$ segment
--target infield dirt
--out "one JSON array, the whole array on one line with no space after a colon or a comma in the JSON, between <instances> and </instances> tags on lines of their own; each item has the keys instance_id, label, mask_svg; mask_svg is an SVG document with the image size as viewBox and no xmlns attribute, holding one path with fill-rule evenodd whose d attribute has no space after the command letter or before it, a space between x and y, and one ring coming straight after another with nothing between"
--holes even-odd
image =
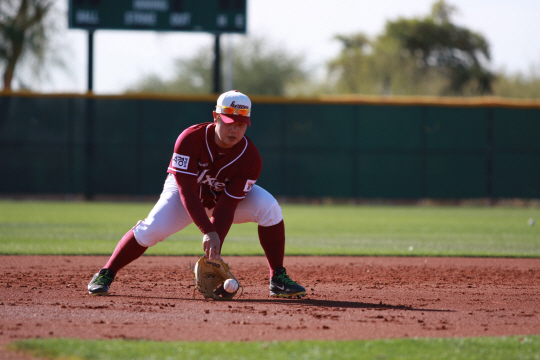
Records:
<instances>
[{"instance_id":1,"label":"infield dirt","mask_svg":"<svg viewBox=\"0 0 540 360\"><path fill-rule=\"evenodd\" d=\"M244 295L237 300L229 301L204 300L198 292L193 299L194 282L190 268L198 257L168 257L144 256L121 271L112 286L108 297L88 296L87 283L109 258L100 256L0 256L0 359L26 359L21 355L12 353L2 348L9 342L22 339L54 337L92 339L202 340L227 341L328 339L334 340L419 337L463 337L540 334L540 259L484 258L380 257L286 257L285 265L290 276L308 290L304 299L277 299L269 297L267 264L264 257L228 257L224 258L244 287Z\"/></svg>"}]
</instances>

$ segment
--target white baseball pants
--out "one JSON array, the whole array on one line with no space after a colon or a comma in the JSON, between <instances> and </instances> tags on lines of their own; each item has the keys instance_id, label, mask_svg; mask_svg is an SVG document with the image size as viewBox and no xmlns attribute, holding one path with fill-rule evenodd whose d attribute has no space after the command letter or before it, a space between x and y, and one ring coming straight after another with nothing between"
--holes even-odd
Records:
<instances>
[{"instance_id":1,"label":"white baseball pants","mask_svg":"<svg viewBox=\"0 0 540 360\"><path fill-rule=\"evenodd\" d=\"M139 222L133 229L135 238L140 245L146 247L151 247L164 240L171 235L182 230L193 222L180 199L179 190L174 175L169 174L165 182L163 191L158 201L145 220ZM276 199L268 192L255 184L251 190L242 201L238 204L232 224L237 224L253 222L265 227L275 225L283 220L281 208ZM206 210L209 219L213 210Z\"/></svg>"}]
</instances>

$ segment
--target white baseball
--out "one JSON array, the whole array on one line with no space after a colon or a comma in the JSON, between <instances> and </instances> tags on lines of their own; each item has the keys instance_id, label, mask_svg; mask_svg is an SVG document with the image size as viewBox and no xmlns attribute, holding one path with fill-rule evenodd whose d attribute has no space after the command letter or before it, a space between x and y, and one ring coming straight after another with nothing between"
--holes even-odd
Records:
<instances>
[{"instance_id":1,"label":"white baseball","mask_svg":"<svg viewBox=\"0 0 540 360\"><path fill-rule=\"evenodd\" d=\"M232 293L233 293L236 291L237 291L239 285L237 281L233 279L227 279L224 283L224 288L227 292Z\"/></svg>"}]
</instances>

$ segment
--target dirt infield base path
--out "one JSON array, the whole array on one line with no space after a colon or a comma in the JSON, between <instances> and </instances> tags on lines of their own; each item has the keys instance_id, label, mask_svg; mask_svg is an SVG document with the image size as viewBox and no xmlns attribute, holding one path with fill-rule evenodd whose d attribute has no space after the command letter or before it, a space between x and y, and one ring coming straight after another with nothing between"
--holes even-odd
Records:
<instances>
[{"instance_id":1,"label":"dirt infield base path","mask_svg":"<svg viewBox=\"0 0 540 360\"><path fill-rule=\"evenodd\" d=\"M65 256L0 256L0 345L19 339L58 337L90 339L209 340L230 341L328 339L364 339L410 337L456 337L540 334L540 259L384 257L287 257L285 265L292 278L307 288L308 297L298 300L269 298L267 265L264 257L229 257L225 259L246 290L240 300L226 301L205 300L198 293L194 299L192 273L186 270L198 257L166 257L144 256L121 271L111 288L111 297L88 296L86 285L109 257ZM0 358L14 357L2 349Z\"/></svg>"}]
</instances>

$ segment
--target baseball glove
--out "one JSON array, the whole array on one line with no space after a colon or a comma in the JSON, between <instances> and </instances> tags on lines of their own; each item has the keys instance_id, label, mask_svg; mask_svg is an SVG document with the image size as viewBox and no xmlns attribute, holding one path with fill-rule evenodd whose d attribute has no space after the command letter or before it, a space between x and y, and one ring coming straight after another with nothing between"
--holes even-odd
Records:
<instances>
[{"instance_id":1,"label":"baseball glove","mask_svg":"<svg viewBox=\"0 0 540 360\"><path fill-rule=\"evenodd\" d=\"M195 299L195 290L199 291L205 298L211 298L215 300L231 300L238 292L242 287L242 291L239 297L243 294L243 288L234 275L230 272L228 264L227 264L221 260L211 260L205 257L200 257L193 269L195 284L193 296ZM224 290L223 283L228 279L233 279L237 281L239 285L237 290L234 293L230 293Z\"/></svg>"}]
</instances>

